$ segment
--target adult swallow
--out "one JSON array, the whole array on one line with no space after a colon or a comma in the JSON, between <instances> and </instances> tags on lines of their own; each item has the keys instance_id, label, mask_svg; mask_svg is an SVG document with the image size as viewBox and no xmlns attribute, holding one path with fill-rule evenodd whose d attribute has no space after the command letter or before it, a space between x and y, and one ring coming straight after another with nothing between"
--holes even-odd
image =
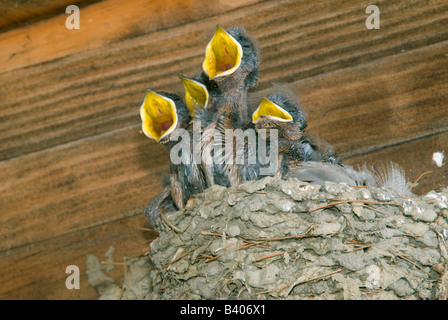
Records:
<instances>
[{"instance_id":1,"label":"adult swallow","mask_svg":"<svg viewBox=\"0 0 448 320\"><path fill-rule=\"evenodd\" d=\"M162 195L154 200L158 205L152 204L152 210L146 210L146 215L150 217L150 220L155 220L160 213L157 209L161 207L163 202L172 201L178 210L182 210L189 199L194 195L202 192L206 187L204 175L200 166L193 161L193 151L191 145L191 139L190 110L179 96L164 92L156 92L148 90L144 100L140 109L140 114L142 122L142 130L145 135L159 143L164 144L170 151L170 186L169 191L165 190ZM176 133L177 139L172 139L173 133ZM168 206L165 202L162 206ZM180 137L182 140L178 141Z\"/></svg>"}]
</instances>

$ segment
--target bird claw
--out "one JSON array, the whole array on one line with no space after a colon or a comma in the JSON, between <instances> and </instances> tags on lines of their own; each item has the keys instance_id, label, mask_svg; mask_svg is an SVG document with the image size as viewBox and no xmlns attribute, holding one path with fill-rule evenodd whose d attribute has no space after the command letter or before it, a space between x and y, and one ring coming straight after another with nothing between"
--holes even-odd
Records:
<instances>
[{"instance_id":1,"label":"bird claw","mask_svg":"<svg viewBox=\"0 0 448 320\"><path fill-rule=\"evenodd\" d=\"M162 210L171 212L176 210L176 209L172 200L170 187L166 187L162 193L156 198L145 208L144 213L152 227L152 228L157 229L157 224L161 217Z\"/></svg>"}]
</instances>

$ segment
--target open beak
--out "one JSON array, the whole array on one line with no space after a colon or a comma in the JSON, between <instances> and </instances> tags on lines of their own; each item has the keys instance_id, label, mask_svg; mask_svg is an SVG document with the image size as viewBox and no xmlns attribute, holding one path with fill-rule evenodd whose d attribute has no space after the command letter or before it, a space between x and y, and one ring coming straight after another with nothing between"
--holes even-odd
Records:
<instances>
[{"instance_id":1,"label":"open beak","mask_svg":"<svg viewBox=\"0 0 448 320\"><path fill-rule=\"evenodd\" d=\"M176 107L174 101L169 98L165 97L150 90L147 90L147 93L140 109L140 114L142 121L142 129L145 135L159 142L164 137L170 134L177 126L177 116Z\"/></svg>"},{"instance_id":2,"label":"open beak","mask_svg":"<svg viewBox=\"0 0 448 320\"><path fill-rule=\"evenodd\" d=\"M267 99L263 97L262 101L256 111L253 113L252 120L253 123L257 123L261 117L263 117L277 121L284 122L291 122L293 119L291 115L285 110L276 104Z\"/></svg>"},{"instance_id":3,"label":"open beak","mask_svg":"<svg viewBox=\"0 0 448 320\"><path fill-rule=\"evenodd\" d=\"M196 108L201 108L206 109L208 104L209 96L208 91L205 85L199 82L179 75L179 77L182 81L184 86L185 92L185 98L186 104L190 112L191 119L194 117L194 112Z\"/></svg>"},{"instance_id":4,"label":"open beak","mask_svg":"<svg viewBox=\"0 0 448 320\"><path fill-rule=\"evenodd\" d=\"M243 54L242 46L234 38L218 25L215 33L213 37L206 47L205 56L203 63L203 69L210 79L217 77L225 76L231 74L237 70L241 63Z\"/></svg>"}]
</instances>

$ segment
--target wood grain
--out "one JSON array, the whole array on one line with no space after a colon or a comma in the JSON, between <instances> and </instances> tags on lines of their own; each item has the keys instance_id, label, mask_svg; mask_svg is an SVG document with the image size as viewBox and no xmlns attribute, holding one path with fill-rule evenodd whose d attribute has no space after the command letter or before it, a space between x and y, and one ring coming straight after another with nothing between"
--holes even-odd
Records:
<instances>
[{"instance_id":1,"label":"wood grain","mask_svg":"<svg viewBox=\"0 0 448 320\"><path fill-rule=\"evenodd\" d=\"M205 46L213 32L216 21L215 17L185 25L124 40L97 50L91 50L14 72L0 74L0 96L5 103L0 121L6 124L0 130L1 149L0 159L5 159L118 128L124 125L136 124L139 120L136 110L141 103L143 93L147 87L158 90L166 90L181 94L182 90L177 74L192 75L199 72ZM436 59L435 72L431 77L446 78L446 68L440 68L446 61L445 51L448 29L440 28L440 19L448 23L448 18L428 19L423 22L417 18L403 21L403 15L423 15L438 10L447 13L448 6L420 7L405 7L398 13L391 11L391 19L396 19L401 32L389 31L393 36L384 35L382 39L363 27L364 14L358 18L358 25L353 22L351 16L359 16L360 7L350 2L341 8L349 18L340 22L344 27L334 34L326 29L332 30L333 19L319 19L321 12L312 11L307 19L300 19L300 13L307 12L304 3L287 2L281 7L269 2L238 9L222 15L222 22L226 25L247 25L250 32L259 40L263 58L261 73L260 90L266 88L274 81L290 82L362 64L371 61L371 68L350 78L349 86L353 86L374 72L376 59L389 55L396 58L419 48L427 48L433 43L437 43L437 54L432 54L431 59ZM261 20L275 28L279 13L290 16L282 17L287 21L297 19L301 24L285 31L287 36L270 35L275 45L275 51L262 35L266 30ZM429 61L421 57L415 70L407 65L396 66L417 74ZM409 29L424 30L427 34L421 42L422 35L403 36ZM312 108L322 100L320 96L308 104ZM339 38L342 33L344 38L334 41L332 37ZM407 79L411 86L418 82ZM444 101L439 92L436 98ZM349 110L345 102L342 110ZM434 126L427 121L425 127ZM323 116L327 110L319 110ZM332 108L327 103L323 108ZM326 123L325 128L333 128ZM389 72L387 64L384 71ZM390 42L381 40L390 38ZM275 14L269 14L275 9Z\"/></svg>"},{"instance_id":2,"label":"wood grain","mask_svg":"<svg viewBox=\"0 0 448 320\"><path fill-rule=\"evenodd\" d=\"M98 0L30 0L24 1L16 0L0 1L0 11L2 14L0 17L0 32L3 32L21 27L25 25L29 25L65 12L66 7L70 5L76 5L81 9L88 5L100 1Z\"/></svg>"},{"instance_id":3,"label":"wood grain","mask_svg":"<svg viewBox=\"0 0 448 320\"><path fill-rule=\"evenodd\" d=\"M126 218L59 236L51 237L45 240L4 252L0 261L2 285L0 289L0 299L55 299L59 300L68 299L98 299L98 294L88 283L86 273L86 255L94 255L101 261L109 261L109 257L104 256L111 247L114 251L113 262L124 262L128 258L144 255L148 249L147 241L153 239L156 233L139 230L135 226L147 228L148 224L142 215ZM68 265L77 265L80 270L80 290L68 290L65 285L65 281L68 276L65 272ZM125 266L117 265L111 270L102 270L120 285L123 280Z\"/></svg>"},{"instance_id":4,"label":"wood grain","mask_svg":"<svg viewBox=\"0 0 448 320\"><path fill-rule=\"evenodd\" d=\"M110 42L116 42L125 38L132 38L159 30L163 30L175 26L179 26L197 19L207 17L253 3L257 0L245 1L206 1L186 0L182 1L176 0L133 0L129 1L107 0L94 4L83 9L80 13L80 29L67 30L65 26L65 22L68 16L65 11L51 19L42 21L26 27L9 31L0 35L0 72L11 70L61 58L94 48L98 48Z\"/></svg>"},{"instance_id":5,"label":"wood grain","mask_svg":"<svg viewBox=\"0 0 448 320\"><path fill-rule=\"evenodd\" d=\"M150 143L136 125L105 134L34 153L11 160L0 162L0 180L4 182L0 188L0 198L2 237L0 244L0 251L41 241L50 236L46 226L51 225L51 237L58 236L83 229L87 226L93 226L142 213L149 201L157 196L163 187L161 180L168 170L168 158L163 146Z\"/></svg>"},{"instance_id":6,"label":"wood grain","mask_svg":"<svg viewBox=\"0 0 448 320\"><path fill-rule=\"evenodd\" d=\"M348 163L353 165L394 160L405 168L411 182L428 169L434 172L424 177L414 191L421 193L447 185L448 166L436 167L432 161L432 152L448 150L448 4L444 1L378 1L381 12L381 30L367 30L365 25L367 1L343 0L318 3L309 1L221 1L214 4L206 1L131 1L105 0L81 9L81 28L77 34L65 29L65 14L0 34L0 182L0 271L0 299L28 298L35 299L96 299L96 293L89 287L83 273L82 290L76 292L65 289L65 266L74 263L82 267L88 252L100 256L113 244L116 248L116 260L142 252L141 242L157 235L136 232L133 224L145 225L141 211L163 188L162 180L168 169L168 154L164 148L146 138L140 131L139 108L146 88L184 93L177 74L190 76L199 73L205 47L218 23L225 27L243 26L257 39L261 51L260 82L256 94L268 93L273 82L286 83L297 93L309 116L309 132L329 141ZM114 277L121 278L123 269L115 268Z\"/></svg>"}]
</instances>

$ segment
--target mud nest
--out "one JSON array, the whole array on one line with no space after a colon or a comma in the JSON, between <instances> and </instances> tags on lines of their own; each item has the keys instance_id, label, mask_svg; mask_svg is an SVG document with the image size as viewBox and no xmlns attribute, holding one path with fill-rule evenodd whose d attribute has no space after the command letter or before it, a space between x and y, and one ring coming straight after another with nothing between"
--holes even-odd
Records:
<instances>
[{"instance_id":1,"label":"mud nest","mask_svg":"<svg viewBox=\"0 0 448 320\"><path fill-rule=\"evenodd\" d=\"M229 188L214 186L189 201L186 210L165 214L158 224L159 237L150 244L150 256L131 261L146 268L147 273L131 286L143 286L140 298L151 299L446 299L448 282L446 241L448 226L448 189L412 198L401 197L392 190L383 188L363 188L328 182L322 185L312 185L295 180L277 180L270 177ZM142 264L141 259L150 260ZM129 271L127 277L133 276Z\"/></svg>"}]
</instances>

